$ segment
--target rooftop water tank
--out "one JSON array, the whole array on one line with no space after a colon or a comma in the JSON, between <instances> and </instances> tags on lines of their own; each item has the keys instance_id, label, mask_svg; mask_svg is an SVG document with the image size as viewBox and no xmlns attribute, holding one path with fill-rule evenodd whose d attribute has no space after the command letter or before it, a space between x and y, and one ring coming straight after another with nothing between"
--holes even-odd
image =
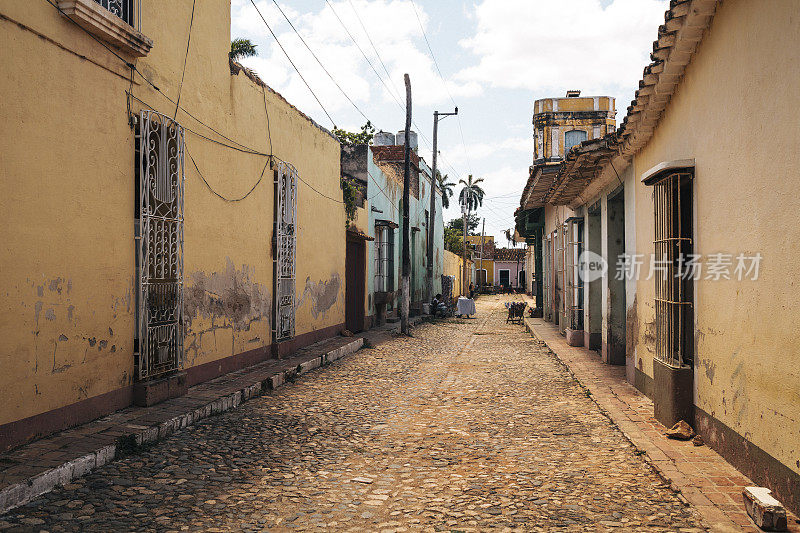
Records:
<instances>
[{"instance_id":1,"label":"rooftop water tank","mask_svg":"<svg viewBox=\"0 0 800 533\"><path fill-rule=\"evenodd\" d=\"M380 131L374 135L373 141L374 145L379 146L388 146L395 145L395 135L388 132Z\"/></svg>"},{"instance_id":2,"label":"rooftop water tank","mask_svg":"<svg viewBox=\"0 0 800 533\"><path fill-rule=\"evenodd\" d=\"M418 148L418 141L416 132L409 130L410 148L416 152ZM406 131L402 130L397 133L396 139L397 145L404 145L405 137L405 132Z\"/></svg>"}]
</instances>

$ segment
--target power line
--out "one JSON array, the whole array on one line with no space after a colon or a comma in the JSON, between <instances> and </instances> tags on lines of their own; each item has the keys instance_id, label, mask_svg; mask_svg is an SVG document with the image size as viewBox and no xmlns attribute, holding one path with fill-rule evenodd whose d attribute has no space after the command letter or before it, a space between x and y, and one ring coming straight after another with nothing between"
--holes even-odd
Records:
<instances>
[{"instance_id":1,"label":"power line","mask_svg":"<svg viewBox=\"0 0 800 533\"><path fill-rule=\"evenodd\" d=\"M189 49L191 40L196 0L193 0L191 13L188 32L186 48L181 77L175 109L173 116L173 120L176 119L182 92L182 88L184 80L188 58Z\"/></svg>"},{"instance_id":2,"label":"power line","mask_svg":"<svg viewBox=\"0 0 800 533\"><path fill-rule=\"evenodd\" d=\"M66 13L56 4L51 0L44 0L62 14L71 23L77 28L99 44L120 61L134 73L139 74L142 79L157 92L163 96L168 101L174 105L178 105L176 101L171 98L165 93L139 70L134 64L126 60L97 37L66 15ZM227 140L252 153L259 153L259 152L238 142L223 134L191 113L186 108L178 106L183 111L190 117L211 131ZM130 81L132 87L133 79L133 75Z\"/></svg>"},{"instance_id":3,"label":"power line","mask_svg":"<svg viewBox=\"0 0 800 533\"><path fill-rule=\"evenodd\" d=\"M363 50L358 43L333 7L329 0L325 0L327 4L340 24L367 62L381 83L400 108L404 109L402 105L395 95L387 85Z\"/></svg>"},{"instance_id":4,"label":"power line","mask_svg":"<svg viewBox=\"0 0 800 533\"><path fill-rule=\"evenodd\" d=\"M267 167L271 159L268 157L258 179L248 192L242 196L237 198L227 198L216 191L208 182L200 170L191 154L187 148L186 153L189 157L196 171L207 188L216 196L226 202L232 203L239 202L247 198L256 188L261 182Z\"/></svg>"},{"instance_id":5,"label":"power line","mask_svg":"<svg viewBox=\"0 0 800 533\"><path fill-rule=\"evenodd\" d=\"M336 130L336 125L333 119L312 89L288 54L278 38L261 13L254 1L255 0L250 0L263 22L290 63L309 91L315 99L333 125Z\"/></svg>"},{"instance_id":6,"label":"power line","mask_svg":"<svg viewBox=\"0 0 800 533\"><path fill-rule=\"evenodd\" d=\"M450 92L445 79L440 68L425 31L414 0L410 0L423 37L429 51L430 55L444 88L455 108L457 106ZM470 173L473 173L464 137L460 116L456 115L463 149L465 157Z\"/></svg>"},{"instance_id":7,"label":"power line","mask_svg":"<svg viewBox=\"0 0 800 533\"><path fill-rule=\"evenodd\" d=\"M402 112L406 109L389 87L377 70L372 62L358 43L329 0L325 0L337 20L355 45L387 92L392 98ZM412 122L419 136L427 144L428 148L432 150L432 146L430 141L416 122L412 118ZM442 158L443 162L457 175L459 174L454 168ZM379 53L375 50L379 60L383 63ZM365 32L369 40L369 34L365 28Z\"/></svg>"},{"instance_id":8,"label":"power line","mask_svg":"<svg viewBox=\"0 0 800 533\"><path fill-rule=\"evenodd\" d=\"M367 30L362 20L354 6L352 0L348 0L349 4L364 32L378 59L392 86L399 95L400 92L397 87L392 80L391 74L389 72Z\"/></svg>"},{"instance_id":9,"label":"power line","mask_svg":"<svg viewBox=\"0 0 800 533\"><path fill-rule=\"evenodd\" d=\"M326 74L355 109L360 113L363 118L369 122L371 122L362 110L361 110L333 77L328 70L323 64L315 53L310 47L291 21L287 16L278 3L277 0L273 0L273 2L295 33L311 54Z\"/></svg>"},{"instance_id":10,"label":"power line","mask_svg":"<svg viewBox=\"0 0 800 533\"><path fill-rule=\"evenodd\" d=\"M241 148L238 146L225 143L209 137L198 132L186 126L181 125L183 129L207 141L241 152L254 155L265 156L273 155L270 153L266 153L253 149L245 147L246 148ZM139 102L149 109L155 110L155 107L128 91L125 92L127 96ZM185 111L182 107L181 109Z\"/></svg>"}]
</instances>

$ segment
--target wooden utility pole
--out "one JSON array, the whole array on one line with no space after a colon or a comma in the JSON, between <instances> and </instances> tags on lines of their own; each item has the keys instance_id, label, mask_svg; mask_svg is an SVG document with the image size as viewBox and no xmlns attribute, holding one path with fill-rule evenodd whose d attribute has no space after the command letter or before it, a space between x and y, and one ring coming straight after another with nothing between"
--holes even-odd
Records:
<instances>
[{"instance_id":1,"label":"wooden utility pole","mask_svg":"<svg viewBox=\"0 0 800 533\"><path fill-rule=\"evenodd\" d=\"M462 295L468 297L469 288L467 258L467 232L468 210L465 197L465 204L462 205L463 233L463 240L462 259L463 265L462 272Z\"/></svg>"},{"instance_id":2,"label":"wooden utility pole","mask_svg":"<svg viewBox=\"0 0 800 533\"><path fill-rule=\"evenodd\" d=\"M478 277L479 285L479 289L478 294L481 294L482 292L484 280L482 277L483 267L484 252L485 240L485 219L484 217L482 224L481 246L480 255L480 264Z\"/></svg>"},{"instance_id":3,"label":"wooden utility pole","mask_svg":"<svg viewBox=\"0 0 800 533\"><path fill-rule=\"evenodd\" d=\"M404 154L404 170L402 216L403 225L402 248L401 315L401 333L409 334L410 279L410 227L409 212L410 190L410 131L412 119L412 109L411 88L409 75L405 73L404 78L406 90L406 112Z\"/></svg>"},{"instance_id":4,"label":"wooden utility pole","mask_svg":"<svg viewBox=\"0 0 800 533\"><path fill-rule=\"evenodd\" d=\"M434 111L433 147L432 160L431 189L428 228L427 261L427 272L426 295L427 300L430 301L433 296L433 274L434 243L435 233L435 216L436 207L435 202L438 147L438 124L440 117L444 117L458 114L458 108L456 107L453 113L442 113Z\"/></svg>"}]
</instances>

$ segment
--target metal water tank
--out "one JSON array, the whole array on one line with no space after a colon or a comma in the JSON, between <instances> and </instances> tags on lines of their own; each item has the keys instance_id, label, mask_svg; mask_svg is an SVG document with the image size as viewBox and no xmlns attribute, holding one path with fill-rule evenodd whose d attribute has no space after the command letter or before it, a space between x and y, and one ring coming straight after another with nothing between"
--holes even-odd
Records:
<instances>
[{"instance_id":1,"label":"metal water tank","mask_svg":"<svg viewBox=\"0 0 800 533\"><path fill-rule=\"evenodd\" d=\"M395 135L388 132L380 131L374 135L373 140L374 145L379 146L388 146L395 145Z\"/></svg>"},{"instance_id":2,"label":"metal water tank","mask_svg":"<svg viewBox=\"0 0 800 533\"><path fill-rule=\"evenodd\" d=\"M409 130L410 148L416 152L418 148L418 141L416 132ZM397 133L396 139L397 145L404 145L405 137L405 132L406 131L402 130Z\"/></svg>"}]
</instances>

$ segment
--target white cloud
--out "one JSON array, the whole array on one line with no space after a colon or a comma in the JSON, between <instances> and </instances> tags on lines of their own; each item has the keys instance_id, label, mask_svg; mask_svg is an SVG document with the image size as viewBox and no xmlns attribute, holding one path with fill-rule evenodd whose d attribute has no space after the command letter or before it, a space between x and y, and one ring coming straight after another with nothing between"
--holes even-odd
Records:
<instances>
[{"instance_id":1,"label":"white cloud","mask_svg":"<svg viewBox=\"0 0 800 533\"><path fill-rule=\"evenodd\" d=\"M488 85L492 87L529 89L540 94L561 95L565 89L583 89L585 94L618 93L621 86L626 95L633 92L648 60L658 24L662 23L668 0L615 0L606 7L596 0L484 0L474 8L478 29L475 35L462 40L460 44L478 58L477 64L465 68L456 75L456 79Z\"/></svg>"},{"instance_id":2,"label":"white cloud","mask_svg":"<svg viewBox=\"0 0 800 533\"><path fill-rule=\"evenodd\" d=\"M521 152L527 154L532 154L533 150L533 140L529 137L514 137L498 140L488 140L484 142L466 144L462 149L462 145L454 145L450 146L445 149L446 153L461 155L464 150L468 153L471 160L485 159L491 157L503 158L510 152Z\"/></svg>"},{"instance_id":3,"label":"white cloud","mask_svg":"<svg viewBox=\"0 0 800 533\"><path fill-rule=\"evenodd\" d=\"M344 0L331 2L336 12L359 45L354 44L330 7L323 3L318 11L301 13L281 2L281 7L305 40L339 85L367 116L371 117L376 107L404 105L405 94L403 74L410 73L414 103L422 105L449 100L448 92L455 98L480 94L481 85L472 81L458 82L448 81L446 90L427 51L412 4L407 0ZM271 86L300 108L318 114L319 106L273 38L249 1L234 0L232 4L232 37L248 37L258 45L259 57L245 59L243 63L254 70ZM256 4L306 81L335 119L344 112L351 114L357 112L303 44L272 2L265 0L258 0ZM422 24L427 28L429 20L421 5L417 4ZM359 47L369 59L371 65L365 60ZM369 32L369 39L362 26L362 22Z\"/></svg>"}]
</instances>

